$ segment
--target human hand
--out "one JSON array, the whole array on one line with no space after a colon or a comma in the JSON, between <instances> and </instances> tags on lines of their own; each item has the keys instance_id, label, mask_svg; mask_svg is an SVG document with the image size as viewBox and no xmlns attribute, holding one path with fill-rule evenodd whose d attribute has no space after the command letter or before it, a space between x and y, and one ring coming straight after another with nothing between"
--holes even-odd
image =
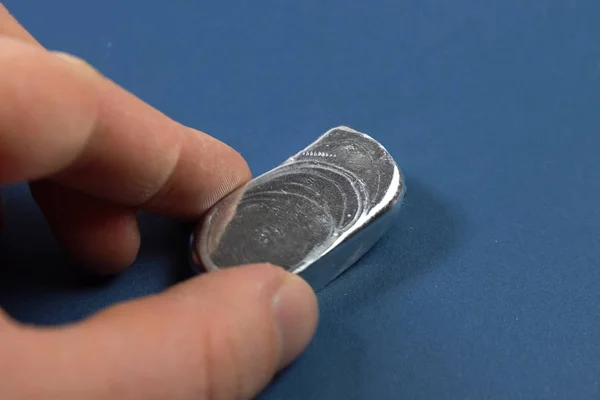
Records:
<instances>
[{"instance_id":1,"label":"human hand","mask_svg":"<svg viewBox=\"0 0 600 400\"><path fill-rule=\"evenodd\" d=\"M58 240L75 258L99 273L116 273L134 262L140 240L135 213L141 209L180 219L195 219L228 193L251 178L247 165L238 153L210 136L180 125L108 80L87 64L71 56L47 51L0 6L0 185L24 181L30 184L31 192ZM230 399L252 399L278 371L301 353L315 331L318 311L314 293L304 281L278 267L258 265L239 267L194 278L157 295L118 304L77 323L50 329L21 325L0 310L0 398L5 399Z\"/></svg>"}]
</instances>

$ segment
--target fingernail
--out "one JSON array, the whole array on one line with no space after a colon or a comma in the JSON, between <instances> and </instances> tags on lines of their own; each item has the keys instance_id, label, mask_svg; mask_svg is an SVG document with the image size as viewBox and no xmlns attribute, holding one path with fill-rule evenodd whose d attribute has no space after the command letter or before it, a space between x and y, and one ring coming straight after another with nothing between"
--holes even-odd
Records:
<instances>
[{"instance_id":1,"label":"fingernail","mask_svg":"<svg viewBox=\"0 0 600 400\"><path fill-rule=\"evenodd\" d=\"M316 297L312 289L306 282L296 275L291 275L284 280L273 299L273 302L280 340L279 368L286 366L297 357L304 350L311 340L316 328L318 317L318 307Z\"/></svg>"},{"instance_id":2,"label":"fingernail","mask_svg":"<svg viewBox=\"0 0 600 400\"><path fill-rule=\"evenodd\" d=\"M76 67L80 71L87 74L94 75L99 75L98 71L94 68L88 63L84 60L80 58L65 52L59 51L51 51L55 56L63 60Z\"/></svg>"}]
</instances>

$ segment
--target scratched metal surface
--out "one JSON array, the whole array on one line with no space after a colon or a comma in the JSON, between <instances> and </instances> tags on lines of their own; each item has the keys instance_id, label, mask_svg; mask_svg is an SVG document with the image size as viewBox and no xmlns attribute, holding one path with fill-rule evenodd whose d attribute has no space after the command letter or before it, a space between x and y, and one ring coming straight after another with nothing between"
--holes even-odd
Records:
<instances>
[{"instance_id":1,"label":"scratched metal surface","mask_svg":"<svg viewBox=\"0 0 600 400\"><path fill-rule=\"evenodd\" d=\"M309 281L317 290L321 289L321 282L329 282L349 267L385 233L384 229L372 230L374 220L397 218L398 213L391 213L392 209L401 206L406 187L402 174L393 158L379 142L365 134L347 127L337 127L327 131L314 142L279 166L255 178L248 184L226 197L211 210L198 227L192 247L193 257L199 270L212 270L247 264L268 262L285 268L295 273L302 273L308 268L318 268L316 282ZM333 251L352 236L357 247L352 253ZM337 259L323 260L328 254Z\"/></svg>"}]
</instances>

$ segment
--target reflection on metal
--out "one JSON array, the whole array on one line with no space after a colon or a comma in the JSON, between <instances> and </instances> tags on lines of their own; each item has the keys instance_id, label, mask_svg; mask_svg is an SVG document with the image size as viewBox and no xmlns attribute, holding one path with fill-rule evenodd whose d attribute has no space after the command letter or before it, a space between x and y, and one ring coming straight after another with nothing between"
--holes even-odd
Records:
<instances>
[{"instance_id":1,"label":"reflection on metal","mask_svg":"<svg viewBox=\"0 0 600 400\"><path fill-rule=\"evenodd\" d=\"M386 232L400 208L406 190L402 174L391 156L382 145L369 136L346 127L337 127L327 132L309 146L277 167L262 175L230 194L213 207L193 234L191 253L194 266L198 271L202 269L210 271L234 266L257 263L272 263L300 275L317 291L324 287L357 261Z\"/></svg>"}]
</instances>

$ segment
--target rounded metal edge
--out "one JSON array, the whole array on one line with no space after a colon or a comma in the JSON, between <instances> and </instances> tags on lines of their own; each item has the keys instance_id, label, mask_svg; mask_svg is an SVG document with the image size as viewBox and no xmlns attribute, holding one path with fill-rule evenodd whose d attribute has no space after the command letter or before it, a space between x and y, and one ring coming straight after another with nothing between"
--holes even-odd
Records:
<instances>
[{"instance_id":1,"label":"rounded metal edge","mask_svg":"<svg viewBox=\"0 0 600 400\"><path fill-rule=\"evenodd\" d=\"M307 147L308 148L321 140L330 133L337 130L341 130L360 135L378 144L385 152L393 164L395 173L398 177L398 182L397 189L394 193L393 198L388 205L370 217L375 218L387 211L394 211L393 214L399 213L407 193L407 188L405 175L393 156L383 144L367 134L344 125L341 125L330 129L323 134ZM197 274L219 270L220 269L209 260L203 260L202 251L198 251L198 242L207 228L207 219L211 218L214 208L199 222L200 229L195 228L190 235L189 242L188 257L191 268ZM305 278L314 291L318 291L328 285L336 279L360 259L391 227L395 214L390 222L363 252L350 262L336 274L331 276L327 281L317 284L319 282L309 282L310 278L306 276L308 271L313 264L309 264L304 266L300 266L291 272ZM326 259L333 249L340 245L348 243L361 228L360 226L358 229L354 230L340 242L332 246L322 257ZM266 175L269 171L258 176L245 185L251 185L253 181ZM281 167L292 160L297 155L293 155L287 161L273 169Z\"/></svg>"}]
</instances>

